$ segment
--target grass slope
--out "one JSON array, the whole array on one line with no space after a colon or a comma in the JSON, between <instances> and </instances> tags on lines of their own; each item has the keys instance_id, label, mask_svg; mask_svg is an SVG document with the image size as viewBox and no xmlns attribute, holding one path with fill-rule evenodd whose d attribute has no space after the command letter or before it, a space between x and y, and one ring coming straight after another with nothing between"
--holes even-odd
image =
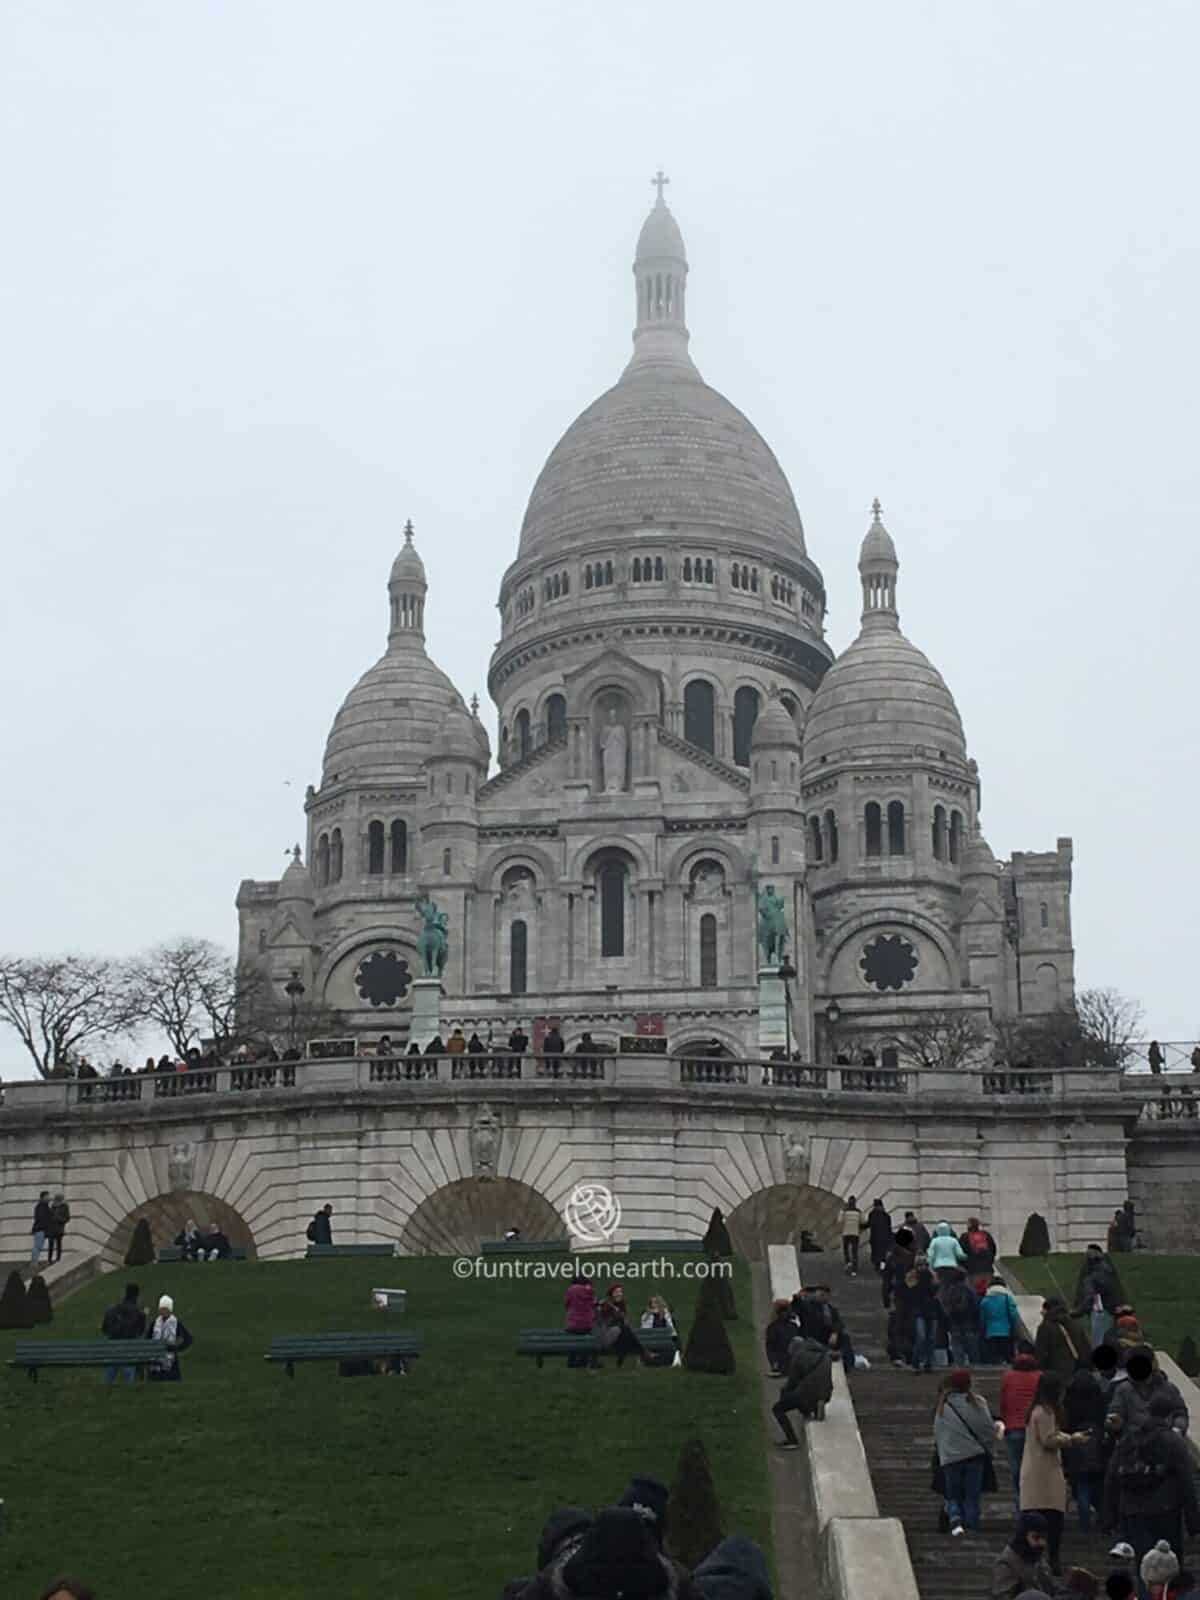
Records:
<instances>
[{"instance_id":1,"label":"grass slope","mask_svg":"<svg viewBox=\"0 0 1200 1600\"><path fill-rule=\"evenodd\" d=\"M96 1335L104 1308L132 1277L148 1306L168 1291L196 1340L179 1385L104 1386L100 1370L44 1374L36 1385L11 1368L0 1371L0 1436L6 1443L0 1480L11 1526L0 1542L0 1593L34 1595L56 1572L69 1571L95 1586L101 1600L158 1592L165 1581L174 1600L210 1600L214 1597L361 1600L393 1592L431 1600L489 1600L507 1579L531 1571L540 1524L556 1504L610 1504L635 1472L671 1480L681 1443L697 1434L709 1449L727 1530L744 1531L769 1547L769 1497L748 1271L738 1264L739 1321L730 1325L740 1370L729 1380L674 1370L605 1369L593 1375L515 1357L515 1334L522 1326L560 1326L564 1281L455 1281L450 1260L423 1259L186 1265L123 1270L87 1287L61 1308L53 1325L29 1335L0 1334L0 1362L9 1360L15 1339ZM376 1283L409 1290L407 1325L424 1333L426 1352L410 1377L340 1380L333 1365L299 1367L294 1381L262 1359L273 1333L379 1328L368 1294ZM662 1291L687 1332L697 1285L678 1279L626 1284L631 1305Z\"/></svg>"},{"instance_id":2,"label":"grass slope","mask_svg":"<svg viewBox=\"0 0 1200 1600\"><path fill-rule=\"evenodd\" d=\"M1200 1338L1200 1257L1150 1255L1136 1252L1113 1257L1126 1297L1136 1310L1149 1339L1174 1357L1185 1334ZM1031 1294L1059 1294L1070 1302L1077 1280L1083 1255L1057 1254L1042 1258L1012 1257L1010 1267Z\"/></svg>"}]
</instances>

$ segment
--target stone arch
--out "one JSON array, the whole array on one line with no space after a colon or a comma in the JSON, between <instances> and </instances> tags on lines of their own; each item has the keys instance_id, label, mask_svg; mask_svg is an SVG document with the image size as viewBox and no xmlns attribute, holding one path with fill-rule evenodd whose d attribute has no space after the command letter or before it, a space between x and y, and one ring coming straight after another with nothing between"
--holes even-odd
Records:
<instances>
[{"instance_id":1,"label":"stone arch","mask_svg":"<svg viewBox=\"0 0 1200 1600\"><path fill-rule=\"evenodd\" d=\"M203 1232L212 1223L218 1223L233 1246L245 1248L249 1257L257 1256L256 1241L248 1223L236 1209L216 1196L200 1191L176 1190L163 1193L134 1207L112 1231L105 1247L107 1253L123 1261L138 1221L144 1218L148 1221L156 1250L171 1244L190 1218Z\"/></svg>"},{"instance_id":2,"label":"stone arch","mask_svg":"<svg viewBox=\"0 0 1200 1600\"><path fill-rule=\"evenodd\" d=\"M847 944L873 927L887 926L902 929L907 926L922 934L935 946L945 963L952 987L958 987L959 965L957 953L946 932L925 915L910 909L897 906L882 906L858 914L835 928L826 939L823 966L824 983L828 986L840 955Z\"/></svg>"},{"instance_id":3,"label":"stone arch","mask_svg":"<svg viewBox=\"0 0 1200 1600\"><path fill-rule=\"evenodd\" d=\"M399 1242L403 1253L460 1256L475 1256L484 1241L500 1239L511 1226L519 1229L524 1239L565 1241L567 1234L565 1223L545 1196L528 1184L512 1178L487 1179L470 1176L442 1186L426 1197L407 1220Z\"/></svg>"},{"instance_id":4,"label":"stone arch","mask_svg":"<svg viewBox=\"0 0 1200 1600\"><path fill-rule=\"evenodd\" d=\"M475 880L477 888L499 893L503 874L514 866L526 867L532 872L540 892L557 880L558 868L550 854L541 847L522 840L517 846L511 843L495 847L477 866Z\"/></svg>"},{"instance_id":5,"label":"stone arch","mask_svg":"<svg viewBox=\"0 0 1200 1600\"><path fill-rule=\"evenodd\" d=\"M710 857L717 859L724 865L730 887L747 881L749 877L749 865L745 852L724 835L699 833L687 837L664 856L662 871L665 882L687 884L693 866L703 858Z\"/></svg>"},{"instance_id":6,"label":"stone arch","mask_svg":"<svg viewBox=\"0 0 1200 1600\"><path fill-rule=\"evenodd\" d=\"M769 1244L800 1244L802 1231L808 1231L825 1251L837 1249L843 1198L810 1184L783 1183L758 1190L739 1203L726 1219L735 1251L751 1260L765 1260Z\"/></svg>"},{"instance_id":7,"label":"stone arch","mask_svg":"<svg viewBox=\"0 0 1200 1600\"><path fill-rule=\"evenodd\" d=\"M581 839L573 851L563 875L565 880L578 882L586 878L593 859L606 853L623 853L631 858L635 867L635 876L639 878L656 876L643 844L632 836L616 833L595 835Z\"/></svg>"},{"instance_id":8,"label":"stone arch","mask_svg":"<svg viewBox=\"0 0 1200 1600\"><path fill-rule=\"evenodd\" d=\"M733 1059L743 1060L748 1058L744 1039L730 1025L714 1020L689 1025L678 1031L671 1029L670 1056L679 1059L699 1054L699 1048L719 1041Z\"/></svg>"},{"instance_id":9,"label":"stone arch","mask_svg":"<svg viewBox=\"0 0 1200 1600\"><path fill-rule=\"evenodd\" d=\"M314 982L314 989L326 1004L339 1011L362 1010L364 1003L356 992L354 980L359 962L375 950L395 951L407 964L410 976L418 976L423 969L417 951L415 937L408 933L397 934L394 928L374 927L351 932L338 941L323 957ZM406 996L396 1010L407 1012L410 999Z\"/></svg>"}]
</instances>

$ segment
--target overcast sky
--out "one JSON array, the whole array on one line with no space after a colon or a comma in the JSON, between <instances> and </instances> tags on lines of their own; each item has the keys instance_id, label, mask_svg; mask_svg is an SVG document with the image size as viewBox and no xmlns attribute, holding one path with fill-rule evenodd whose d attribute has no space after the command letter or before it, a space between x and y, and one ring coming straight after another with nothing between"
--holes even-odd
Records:
<instances>
[{"instance_id":1,"label":"overcast sky","mask_svg":"<svg viewBox=\"0 0 1200 1600\"><path fill-rule=\"evenodd\" d=\"M901 624L948 678L983 776L983 826L998 856L1074 837L1078 981L1135 995L1160 1039L1196 1038L1200 1006L1188 975L1196 930L1198 381L1197 60L1200 18L1192 4L1041 3L637 4L255 0L185 4L11 0L0 11L3 249L0 277L0 470L4 838L0 949L130 952L188 931L233 945L238 880L279 875L339 701L385 643L387 571L410 515L429 571L428 648L465 694L485 695L498 589L537 470L570 420L621 372L633 323L632 252L659 164L688 246L691 348L703 375L753 419L783 463L830 594L830 642L841 650L858 628L857 549L877 494L899 548Z\"/></svg>"}]
</instances>

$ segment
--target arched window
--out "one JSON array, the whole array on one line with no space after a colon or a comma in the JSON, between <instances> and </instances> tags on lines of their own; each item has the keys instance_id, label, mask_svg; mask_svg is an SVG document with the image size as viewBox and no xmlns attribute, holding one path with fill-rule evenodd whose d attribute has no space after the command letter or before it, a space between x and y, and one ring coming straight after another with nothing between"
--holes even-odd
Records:
<instances>
[{"instance_id":1,"label":"arched window","mask_svg":"<svg viewBox=\"0 0 1200 1600\"><path fill-rule=\"evenodd\" d=\"M866 804L864 815L865 831L865 852L868 857L879 857L882 853L882 815L880 806L873 801Z\"/></svg>"},{"instance_id":2,"label":"arched window","mask_svg":"<svg viewBox=\"0 0 1200 1600\"><path fill-rule=\"evenodd\" d=\"M517 748L517 759L521 760L528 756L531 750L531 739L530 718L528 710L522 709L517 715L515 722L515 732Z\"/></svg>"},{"instance_id":3,"label":"arched window","mask_svg":"<svg viewBox=\"0 0 1200 1600\"><path fill-rule=\"evenodd\" d=\"M809 846L809 854L812 861L819 863L823 860L823 844L820 820L817 815L811 815L808 820Z\"/></svg>"},{"instance_id":4,"label":"arched window","mask_svg":"<svg viewBox=\"0 0 1200 1600\"><path fill-rule=\"evenodd\" d=\"M631 577L633 582L640 582L642 575L642 565L640 557L633 557Z\"/></svg>"},{"instance_id":5,"label":"arched window","mask_svg":"<svg viewBox=\"0 0 1200 1600\"><path fill-rule=\"evenodd\" d=\"M664 562L662 556L656 556L654 563L654 576L656 581L662 581L664 577Z\"/></svg>"},{"instance_id":6,"label":"arched window","mask_svg":"<svg viewBox=\"0 0 1200 1600\"><path fill-rule=\"evenodd\" d=\"M938 861L945 861L947 852L947 828L945 808L939 804L934 807L932 826L932 850L934 859Z\"/></svg>"},{"instance_id":7,"label":"arched window","mask_svg":"<svg viewBox=\"0 0 1200 1600\"><path fill-rule=\"evenodd\" d=\"M949 851L950 861L955 864L959 864L961 853L962 815L958 810L954 810L951 814L949 836Z\"/></svg>"},{"instance_id":8,"label":"arched window","mask_svg":"<svg viewBox=\"0 0 1200 1600\"><path fill-rule=\"evenodd\" d=\"M317 887L323 887L329 883L330 860L330 851L329 838L327 834L322 834L318 840L316 856L316 869Z\"/></svg>"},{"instance_id":9,"label":"arched window","mask_svg":"<svg viewBox=\"0 0 1200 1600\"><path fill-rule=\"evenodd\" d=\"M776 865L780 864L781 857L780 840L779 836L771 836L770 848L772 865Z\"/></svg>"},{"instance_id":10,"label":"arched window","mask_svg":"<svg viewBox=\"0 0 1200 1600\"><path fill-rule=\"evenodd\" d=\"M705 988L716 988L718 981L717 958L717 919L713 913L705 913L700 920L700 987Z\"/></svg>"},{"instance_id":11,"label":"arched window","mask_svg":"<svg viewBox=\"0 0 1200 1600\"><path fill-rule=\"evenodd\" d=\"M626 869L621 861L609 860L602 864L598 873L601 925L601 957L623 957L625 951L625 909Z\"/></svg>"},{"instance_id":12,"label":"arched window","mask_svg":"<svg viewBox=\"0 0 1200 1600\"><path fill-rule=\"evenodd\" d=\"M760 695L754 687L742 686L735 692L733 719L733 755L735 764L744 767L749 767L751 743L754 725L760 709Z\"/></svg>"},{"instance_id":13,"label":"arched window","mask_svg":"<svg viewBox=\"0 0 1200 1600\"><path fill-rule=\"evenodd\" d=\"M607 586L613 584L613 564L611 560L605 561L604 574L604 581Z\"/></svg>"},{"instance_id":14,"label":"arched window","mask_svg":"<svg viewBox=\"0 0 1200 1600\"><path fill-rule=\"evenodd\" d=\"M837 862L839 854L839 844L837 820L834 810L830 809L825 812L824 819L828 859L832 863Z\"/></svg>"},{"instance_id":15,"label":"arched window","mask_svg":"<svg viewBox=\"0 0 1200 1600\"><path fill-rule=\"evenodd\" d=\"M585 590L590 590L593 586L593 571L591 565L589 564L584 567L584 584Z\"/></svg>"},{"instance_id":16,"label":"arched window","mask_svg":"<svg viewBox=\"0 0 1200 1600\"><path fill-rule=\"evenodd\" d=\"M407 832L406 823L400 819L396 819L391 822L390 835L390 848L391 860L390 869L393 874L404 874L408 871L407 856Z\"/></svg>"},{"instance_id":17,"label":"arched window","mask_svg":"<svg viewBox=\"0 0 1200 1600\"><path fill-rule=\"evenodd\" d=\"M715 692L711 683L702 679L694 679L686 685L684 697L684 736L690 743L710 753L715 753Z\"/></svg>"},{"instance_id":18,"label":"arched window","mask_svg":"<svg viewBox=\"0 0 1200 1600\"><path fill-rule=\"evenodd\" d=\"M368 874L382 874L384 870L385 840L384 824L380 821L372 821L368 828Z\"/></svg>"},{"instance_id":19,"label":"arched window","mask_svg":"<svg viewBox=\"0 0 1200 1600\"><path fill-rule=\"evenodd\" d=\"M905 851L905 814L903 802L891 801L887 810L889 855L903 855Z\"/></svg>"},{"instance_id":20,"label":"arched window","mask_svg":"<svg viewBox=\"0 0 1200 1600\"><path fill-rule=\"evenodd\" d=\"M731 578L731 586L735 589L740 588L740 569L738 564L734 563L732 567Z\"/></svg>"},{"instance_id":21,"label":"arched window","mask_svg":"<svg viewBox=\"0 0 1200 1600\"><path fill-rule=\"evenodd\" d=\"M564 696L558 693L552 693L548 698L546 704L547 739L553 740L565 737L566 731L566 704Z\"/></svg>"},{"instance_id":22,"label":"arched window","mask_svg":"<svg viewBox=\"0 0 1200 1600\"><path fill-rule=\"evenodd\" d=\"M1049 910L1048 903L1042 902L1040 905L1040 925L1043 930L1049 928Z\"/></svg>"},{"instance_id":23,"label":"arched window","mask_svg":"<svg viewBox=\"0 0 1200 1600\"><path fill-rule=\"evenodd\" d=\"M704 566L704 582L711 585L714 581L714 562L710 559L706 559Z\"/></svg>"},{"instance_id":24,"label":"arched window","mask_svg":"<svg viewBox=\"0 0 1200 1600\"><path fill-rule=\"evenodd\" d=\"M682 574L684 582L692 582L692 562L690 556L683 559L683 570Z\"/></svg>"},{"instance_id":25,"label":"arched window","mask_svg":"<svg viewBox=\"0 0 1200 1600\"><path fill-rule=\"evenodd\" d=\"M524 995L527 991L527 950L528 942L527 923L519 918L512 923L510 931L510 992L515 995Z\"/></svg>"},{"instance_id":26,"label":"arched window","mask_svg":"<svg viewBox=\"0 0 1200 1600\"><path fill-rule=\"evenodd\" d=\"M443 850L443 856L442 867L444 876L451 874L452 860L452 855L450 847Z\"/></svg>"},{"instance_id":27,"label":"arched window","mask_svg":"<svg viewBox=\"0 0 1200 1600\"><path fill-rule=\"evenodd\" d=\"M445 778L445 788L447 796L454 794L454 776L452 772L447 772Z\"/></svg>"},{"instance_id":28,"label":"arched window","mask_svg":"<svg viewBox=\"0 0 1200 1600\"><path fill-rule=\"evenodd\" d=\"M568 595L570 590L570 583L569 574L564 572L562 575L561 584L562 592L563 596Z\"/></svg>"},{"instance_id":29,"label":"arched window","mask_svg":"<svg viewBox=\"0 0 1200 1600\"><path fill-rule=\"evenodd\" d=\"M335 883L341 881L343 874L343 839L341 829L336 827L332 832L330 847L330 880Z\"/></svg>"}]
</instances>

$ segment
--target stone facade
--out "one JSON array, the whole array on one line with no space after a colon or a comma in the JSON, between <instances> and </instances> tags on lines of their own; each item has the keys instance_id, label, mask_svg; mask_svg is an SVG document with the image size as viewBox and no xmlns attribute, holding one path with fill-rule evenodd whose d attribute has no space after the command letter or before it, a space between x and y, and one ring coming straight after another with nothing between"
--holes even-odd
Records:
<instances>
[{"instance_id":1,"label":"stone facade","mask_svg":"<svg viewBox=\"0 0 1200 1600\"><path fill-rule=\"evenodd\" d=\"M877 506L860 554L863 632L835 663L824 635L825 591L783 470L750 422L702 379L691 358L684 312L688 269L681 233L660 196L637 241L635 349L622 377L566 430L533 487L515 559L499 582L501 633L488 678L500 730L497 768L478 715L424 651L427 578L409 530L389 577L387 650L345 699L329 736L320 785L307 791L307 847L278 882L243 881L238 896L241 959L262 964L281 990L292 973L358 1037L408 1040L420 894L430 894L449 920L443 1023L503 1036L515 1022L561 1017L569 1048L585 1029L609 1049L638 1026L660 1030L675 1055L715 1040L736 1057L759 1049L755 890L771 882L787 903L794 968L788 1030L807 1058L882 1049L889 1033L920 1008L966 1009L985 1021L1072 1002L1071 844L997 863L980 832L980 779L947 684L899 628L896 549ZM824 1022L832 1003L841 1018L835 1035Z\"/></svg>"}]
</instances>

